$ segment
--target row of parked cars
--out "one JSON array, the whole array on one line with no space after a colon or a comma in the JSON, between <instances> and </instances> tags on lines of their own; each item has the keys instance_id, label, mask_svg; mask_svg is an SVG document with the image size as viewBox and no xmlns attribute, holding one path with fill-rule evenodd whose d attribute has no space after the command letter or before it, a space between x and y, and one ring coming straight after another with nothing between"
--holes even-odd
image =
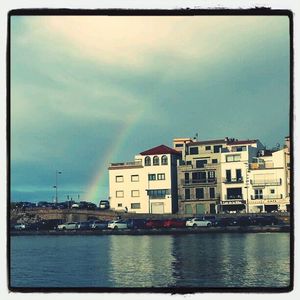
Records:
<instances>
[{"instance_id":1,"label":"row of parked cars","mask_svg":"<svg viewBox=\"0 0 300 300\"><path fill-rule=\"evenodd\" d=\"M109 201L105 200L101 200L98 208L96 204L86 201L82 201L76 202L72 200L69 201L61 202L57 203L53 203L45 201L41 201L37 203L27 202L16 202L11 204L12 208L21 209L43 208L56 209L84 209L91 210L104 209L108 209L110 208Z\"/></svg>"},{"instance_id":2,"label":"row of parked cars","mask_svg":"<svg viewBox=\"0 0 300 300\"><path fill-rule=\"evenodd\" d=\"M273 216L263 216L251 217L247 216L218 218L215 216L201 216L203 217L168 219L163 220L157 219L120 219L109 221L96 219L83 222L69 222L65 223L64 221L59 219L55 220L45 220L30 224L15 224L12 229L19 230L92 230L115 229L149 229L170 228L201 227L209 227L213 226L216 227L239 226L258 226L275 225L280 224L280 220Z\"/></svg>"}]
</instances>

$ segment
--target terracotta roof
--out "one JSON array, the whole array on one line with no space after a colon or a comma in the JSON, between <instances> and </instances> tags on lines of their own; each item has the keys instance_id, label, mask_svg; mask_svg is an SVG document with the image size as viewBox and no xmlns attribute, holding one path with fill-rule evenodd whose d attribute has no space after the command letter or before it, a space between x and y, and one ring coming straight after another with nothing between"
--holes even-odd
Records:
<instances>
[{"instance_id":1,"label":"terracotta roof","mask_svg":"<svg viewBox=\"0 0 300 300\"><path fill-rule=\"evenodd\" d=\"M252 144L257 142L257 140L238 140L236 141L228 141L227 143L228 145L232 145L247 144Z\"/></svg>"},{"instance_id":2,"label":"terracotta roof","mask_svg":"<svg viewBox=\"0 0 300 300\"><path fill-rule=\"evenodd\" d=\"M164 145L160 145L160 146L155 147L148 150L144 151L139 154L143 155L151 155L168 154L181 155L181 153L169 147Z\"/></svg>"}]
</instances>

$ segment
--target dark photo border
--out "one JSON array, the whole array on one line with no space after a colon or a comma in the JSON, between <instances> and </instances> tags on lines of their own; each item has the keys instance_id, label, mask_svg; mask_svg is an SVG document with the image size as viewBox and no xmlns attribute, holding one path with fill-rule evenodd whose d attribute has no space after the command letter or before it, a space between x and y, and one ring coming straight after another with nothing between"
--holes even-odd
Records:
<instances>
[{"instance_id":1,"label":"dark photo border","mask_svg":"<svg viewBox=\"0 0 300 300\"><path fill-rule=\"evenodd\" d=\"M177 294L200 293L214 293L218 292L227 293L283 293L292 291L294 287L294 147L294 126L293 122L294 106L294 52L293 43L294 33L293 12L290 10L284 10L267 8L263 8L243 9L176 9L172 10L158 9L18 9L9 11L7 18L8 25L7 38L6 70L7 72L7 112L6 110L7 119L6 123L7 127L6 135L7 141L7 238L7 274L8 288L11 292L34 293L38 292L95 293L166 293ZM11 285L11 255L10 223L11 167L11 81L11 17L16 16L61 16L287 16L289 19L290 49L290 92L289 125L291 141L290 159L291 165L291 173L290 178L291 182L290 201L290 285L284 288L268 287L251 287L247 288L237 287L214 287L210 288L190 287L140 288L113 288L77 287L51 288L15 287Z\"/></svg>"}]
</instances>

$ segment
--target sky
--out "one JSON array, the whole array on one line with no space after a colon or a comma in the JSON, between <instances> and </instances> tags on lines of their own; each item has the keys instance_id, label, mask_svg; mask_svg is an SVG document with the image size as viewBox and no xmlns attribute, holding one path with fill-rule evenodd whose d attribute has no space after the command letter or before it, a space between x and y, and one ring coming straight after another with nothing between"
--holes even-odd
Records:
<instances>
[{"instance_id":1,"label":"sky","mask_svg":"<svg viewBox=\"0 0 300 300\"><path fill-rule=\"evenodd\" d=\"M58 201L66 201L68 196L97 203L108 196L108 167L111 162L132 161L135 154L161 144L172 146L172 139L177 137L194 137L197 132L199 140L215 139L227 137L242 139L258 139L270 149L278 143L283 144L285 136L289 135L289 18L282 16L142 16L12 16L11 22L11 201L53 201L56 170L62 172L58 177Z\"/></svg>"}]
</instances>

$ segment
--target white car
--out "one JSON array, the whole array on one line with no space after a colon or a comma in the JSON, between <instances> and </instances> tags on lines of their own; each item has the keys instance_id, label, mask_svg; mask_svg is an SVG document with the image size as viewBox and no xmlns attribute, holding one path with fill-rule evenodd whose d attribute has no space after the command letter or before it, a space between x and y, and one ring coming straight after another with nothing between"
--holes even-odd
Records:
<instances>
[{"instance_id":1,"label":"white car","mask_svg":"<svg viewBox=\"0 0 300 300\"><path fill-rule=\"evenodd\" d=\"M208 227L212 226L212 222L208 220L204 220L199 218L193 218L186 221L186 227Z\"/></svg>"},{"instance_id":2,"label":"white car","mask_svg":"<svg viewBox=\"0 0 300 300\"><path fill-rule=\"evenodd\" d=\"M70 222L66 223L58 225L58 230L73 230L78 229L78 223L76 222Z\"/></svg>"},{"instance_id":3,"label":"white car","mask_svg":"<svg viewBox=\"0 0 300 300\"><path fill-rule=\"evenodd\" d=\"M114 221L110 221L107 226L108 229L126 229L128 228L127 223L126 221L122 220L112 220Z\"/></svg>"}]
</instances>

